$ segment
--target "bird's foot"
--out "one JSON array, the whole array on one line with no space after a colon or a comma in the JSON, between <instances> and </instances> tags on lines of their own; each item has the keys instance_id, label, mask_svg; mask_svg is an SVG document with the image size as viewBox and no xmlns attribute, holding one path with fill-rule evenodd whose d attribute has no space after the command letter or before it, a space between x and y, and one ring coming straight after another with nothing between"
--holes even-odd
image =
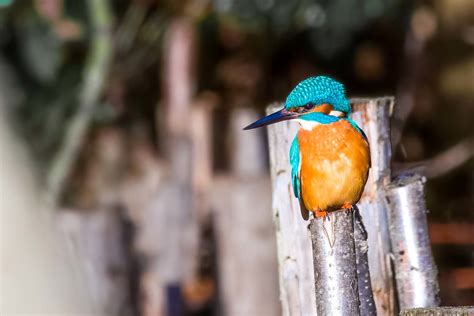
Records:
<instances>
[{"instance_id":1,"label":"bird's foot","mask_svg":"<svg viewBox=\"0 0 474 316\"><path fill-rule=\"evenodd\" d=\"M320 218L321 217L326 218L326 217L328 214L328 212L323 210L318 210L314 211L314 213L316 218Z\"/></svg>"}]
</instances>

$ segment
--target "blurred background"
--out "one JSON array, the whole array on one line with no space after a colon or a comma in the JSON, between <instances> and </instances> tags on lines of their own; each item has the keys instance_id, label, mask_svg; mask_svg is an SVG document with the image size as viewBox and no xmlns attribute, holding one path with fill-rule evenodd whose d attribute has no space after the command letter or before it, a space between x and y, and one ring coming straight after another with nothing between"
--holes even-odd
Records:
<instances>
[{"instance_id":1,"label":"blurred background","mask_svg":"<svg viewBox=\"0 0 474 316\"><path fill-rule=\"evenodd\" d=\"M393 174L410 167L426 174L428 215L433 250L440 273L442 305L474 305L474 0L292 0L190 0L184 1L158 0L0 0L0 135L2 203L2 292L5 311L78 311L100 310L107 315L279 315L276 242L271 213L271 195L265 130L242 133L241 128L259 117L270 102L282 102L294 85L308 76L327 74L345 83L349 97L395 95L396 103L392 119Z\"/></svg>"}]
</instances>

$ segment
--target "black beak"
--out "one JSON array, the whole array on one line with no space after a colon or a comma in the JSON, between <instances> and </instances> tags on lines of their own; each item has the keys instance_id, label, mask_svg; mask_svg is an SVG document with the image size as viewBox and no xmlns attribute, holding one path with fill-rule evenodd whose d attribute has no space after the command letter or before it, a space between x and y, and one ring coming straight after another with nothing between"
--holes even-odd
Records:
<instances>
[{"instance_id":1,"label":"black beak","mask_svg":"<svg viewBox=\"0 0 474 316\"><path fill-rule=\"evenodd\" d=\"M247 130L256 128L283 121L293 119L299 116L298 115L297 113L291 112L284 108L281 110L273 113L256 121L253 123L245 127L244 130Z\"/></svg>"}]
</instances>

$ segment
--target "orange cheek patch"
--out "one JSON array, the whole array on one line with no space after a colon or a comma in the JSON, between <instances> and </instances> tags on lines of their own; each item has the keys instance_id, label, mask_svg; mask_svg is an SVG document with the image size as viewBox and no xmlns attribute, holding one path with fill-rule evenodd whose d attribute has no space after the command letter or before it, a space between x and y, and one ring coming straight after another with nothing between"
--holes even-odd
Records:
<instances>
[{"instance_id":1,"label":"orange cheek patch","mask_svg":"<svg viewBox=\"0 0 474 316\"><path fill-rule=\"evenodd\" d=\"M326 114L328 114L333 110L333 106L329 104L325 103L318 105L312 110L307 113L316 112L318 112Z\"/></svg>"}]
</instances>

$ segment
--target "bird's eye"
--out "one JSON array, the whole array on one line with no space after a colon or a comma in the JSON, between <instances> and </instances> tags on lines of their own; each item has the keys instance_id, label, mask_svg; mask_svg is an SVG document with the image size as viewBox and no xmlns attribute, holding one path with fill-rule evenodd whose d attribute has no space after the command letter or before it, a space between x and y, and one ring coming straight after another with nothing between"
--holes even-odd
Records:
<instances>
[{"instance_id":1,"label":"bird's eye","mask_svg":"<svg viewBox=\"0 0 474 316\"><path fill-rule=\"evenodd\" d=\"M315 104L310 102L311 103L307 103L304 107L305 110L310 110L314 108L315 106Z\"/></svg>"}]
</instances>

